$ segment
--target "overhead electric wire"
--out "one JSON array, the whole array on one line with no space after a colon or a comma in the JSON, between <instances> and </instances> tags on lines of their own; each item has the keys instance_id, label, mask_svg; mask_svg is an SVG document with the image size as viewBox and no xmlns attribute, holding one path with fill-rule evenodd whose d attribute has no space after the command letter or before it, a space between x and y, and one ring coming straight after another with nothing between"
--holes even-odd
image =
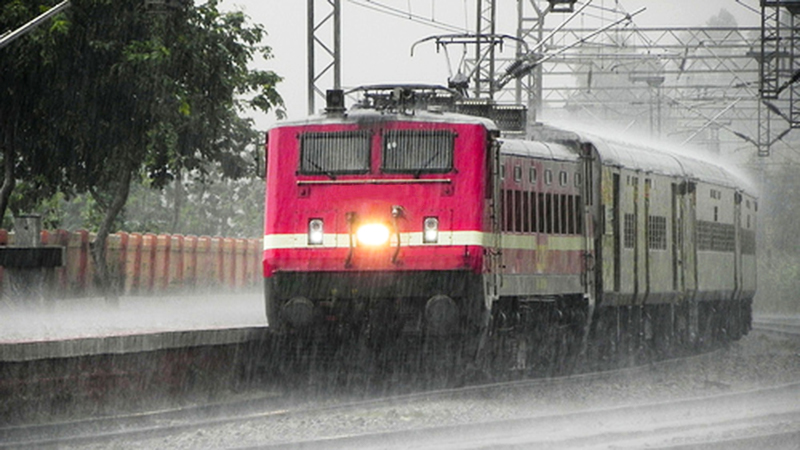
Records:
<instances>
[{"instance_id":1,"label":"overhead electric wire","mask_svg":"<svg viewBox=\"0 0 800 450\"><path fill-rule=\"evenodd\" d=\"M628 14L624 9L610 8L602 6L592 5L590 5L589 8L607 12L623 15L627 15Z\"/></svg>"},{"instance_id":2,"label":"overhead electric wire","mask_svg":"<svg viewBox=\"0 0 800 450\"><path fill-rule=\"evenodd\" d=\"M374 0L348 0L351 4L395 17L408 20L435 28L447 31L464 33L469 31L469 30L453 25L438 21L433 18L428 18L415 14L410 11L405 11L382 3Z\"/></svg>"}]
</instances>

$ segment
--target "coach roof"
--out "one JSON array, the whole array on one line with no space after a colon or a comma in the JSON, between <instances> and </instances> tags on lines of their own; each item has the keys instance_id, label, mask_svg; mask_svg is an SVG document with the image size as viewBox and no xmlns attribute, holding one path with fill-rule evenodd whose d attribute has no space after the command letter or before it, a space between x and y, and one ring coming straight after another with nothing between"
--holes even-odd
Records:
<instances>
[{"instance_id":1,"label":"coach roof","mask_svg":"<svg viewBox=\"0 0 800 450\"><path fill-rule=\"evenodd\" d=\"M570 148L566 145L560 143L536 141L513 139L500 139L501 145L501 152L504 154L533 157L543 159L566 161L576 161L580 159L579 155L575 150Z\"/></svg>"},{"instance_id":2,"label":"coach roof","mask_svg":"<svg viewBox=\"0 0 800 450\"><path fill-rule=\"evenodd\" d=\"M661 174L696 181L702 181L732 188L744 189L754 193L753 187L743 175L735 174L732 169L723 167L717 163L705 159L700 155L688 154L689 149L673 147L668 148L665 144L655 144L627 141L617 137L609 137L582 131L575 131L541 125L533 132L537 139L549 140L559 142L572 142L591 143L597 150L603 165L619 167L643 172Z\"/></svg>"}]
</instances>

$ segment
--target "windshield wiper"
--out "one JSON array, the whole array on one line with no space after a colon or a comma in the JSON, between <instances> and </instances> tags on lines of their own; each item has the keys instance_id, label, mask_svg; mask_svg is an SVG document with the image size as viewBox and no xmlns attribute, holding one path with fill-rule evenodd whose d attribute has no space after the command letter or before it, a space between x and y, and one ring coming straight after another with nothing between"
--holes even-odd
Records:
<instances>
[{"instance_id":1,"label":"windshield wiper","mask_svg":"<svg viewBox=\"0 0 800 450\"><path fill-rule=\"evenodd\" d=\"M422 172L429 167L432 162L438 157L440 152L435 152L425 163L414 172L414 176L415 178L419 178Z\"/></svg>"}]
</instances>

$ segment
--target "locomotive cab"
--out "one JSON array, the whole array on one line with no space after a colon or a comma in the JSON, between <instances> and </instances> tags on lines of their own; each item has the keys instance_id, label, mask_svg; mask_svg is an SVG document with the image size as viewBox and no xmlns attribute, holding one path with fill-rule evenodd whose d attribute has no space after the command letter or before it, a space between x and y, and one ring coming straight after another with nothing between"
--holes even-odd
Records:
<instances>
[{"instance_id":1,"label":"locomotive cab","mask_svg":"<svg viewBox=\"0 0 800 450\"><path fill-rule=\"evenodd\" d=\"M267 316L270 329L277 333L324 332L342 328L362 330L372 335L394 335L405 333L453 334L477 321L484 307L484 244L487 227L486 186L488 155L496 132L493 122L486 119L442 112L435 107L439 98L431 94L422 108L412 96L390 92L384 97L368 96L367 103L348 111L340 107L329 107L325 114L301 121L279 125L269 131L263 268Z\"/></svg>"}]
</instances>

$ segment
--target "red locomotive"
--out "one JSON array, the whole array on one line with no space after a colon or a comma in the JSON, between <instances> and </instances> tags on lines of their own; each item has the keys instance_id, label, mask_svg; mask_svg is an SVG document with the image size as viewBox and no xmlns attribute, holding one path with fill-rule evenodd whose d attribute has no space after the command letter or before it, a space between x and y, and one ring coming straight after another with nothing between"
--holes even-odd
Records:
<instances>
[{"instance_id":1,"label":"red locomotive","mask_svg":"<svg viewBox=\"0 0 800 450\"><path fill-rule=\"evenodd\" d=\"M457 92L434 85L368 86L354 91L362 97L356 105L346 110L342 91L330 91L325 114L274 127L268 134L264 259L266 309L270 328L277 333L354 329L377 340L406 334L456 336L476 350L491 337L503 337L521 365L557 345L573 351L589 346L602 352L645 343L664 348L680 343L737 338L749 329L751 301L755 291L755 231L756 199L729 173L712 164L666 152L543 126L525 130L524 109L461 99Z\"/></svg>"}]
</instances>

